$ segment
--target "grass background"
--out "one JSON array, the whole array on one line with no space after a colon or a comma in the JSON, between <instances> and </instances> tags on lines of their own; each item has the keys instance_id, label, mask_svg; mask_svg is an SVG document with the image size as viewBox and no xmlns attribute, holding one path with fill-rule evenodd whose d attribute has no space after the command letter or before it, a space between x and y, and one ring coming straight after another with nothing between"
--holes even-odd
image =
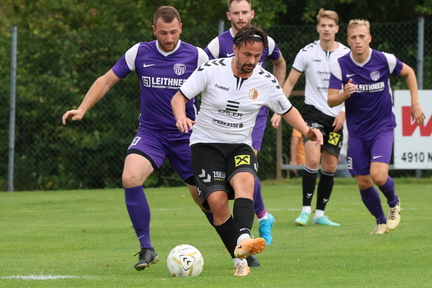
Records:
<instances>
[{"instance_id":1,"label":"grass background","mask_svg":"<svg viewBox=\"0 0 432 288\"><path fill-rule=\"evenodd\" d=\"M385 235L370 235L376 223L361 201L354 179L337 179L331 201L327 207L326 213L333 221L341 223L341 227L325 227L314 225L303 227L294 226L294 219L298 216L301 206L301 183L298 178L276 182L267 182L262 185L267 210L275 216L276 222L273 232L274 242L258 257L262 268L252 268L249 277L233 277L234 270L232 262L217 234L193 202L185 187L145 189L152 211L151 229L152 243L161 258L160 262L141 272L134 271L133 266L138 259L133 255L139 251L139 246L126 211L122 189L25 192L0 192L0 287L207 287L408 287L432 287L432 238L430 214L432 195L432 179L395 179L397 192L402 200L402 221L397 230ZM175 278L170 276L166 267L166 258L170 250L178 244L189 244L197 247L205 258L205 267L200 276L195 278ZM32 280L19 277L32 276L67 276L72 278L45 280ZM254 235L258 235L256 222L253 228Z\"/></svg>"}]
</instances>

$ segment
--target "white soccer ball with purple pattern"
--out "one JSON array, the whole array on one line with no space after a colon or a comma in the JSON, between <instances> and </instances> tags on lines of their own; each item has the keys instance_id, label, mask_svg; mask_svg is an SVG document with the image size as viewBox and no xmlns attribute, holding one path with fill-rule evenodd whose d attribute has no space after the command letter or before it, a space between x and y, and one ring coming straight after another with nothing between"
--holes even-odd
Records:
<instances>
[{"instance_id":1,"label":"white soccer ball with purple pattern","mask_svg":"<svg viewBox=\"0 0 432 288\"><path fill-rule=\"evenodd\" d=\"M202 271L204 266L204 260L199 250L193 246L185 244L183 244L175 247L171 250L168 256L167 261L167 266L170 274L175 277L195 277L199 275Z\"/></svg>"}]
</instances>

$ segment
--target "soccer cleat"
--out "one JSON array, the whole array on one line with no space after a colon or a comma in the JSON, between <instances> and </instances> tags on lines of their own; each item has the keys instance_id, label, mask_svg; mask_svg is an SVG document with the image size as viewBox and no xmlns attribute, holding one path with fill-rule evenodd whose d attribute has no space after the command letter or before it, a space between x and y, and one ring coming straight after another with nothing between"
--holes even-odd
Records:
<instances>
[{"instance_id":1,"label":"soccer cleat","mask_svg":"<svg viewBox=\"0 0 432 288\"><path fill-rule=\"evenodd\" d=\"M138 271L140 271L159 261L159 257L158 255L153 248L142 248L142 250L136 254L135 255L135 256L139 254L139 261L135 264L134 268Z\"/></svg>"},{"instance_id":2,"label":"soccer cleat","mask_svg":"<svg viewBox=\"0 0 432 288\"><path fill-rule=\"evenodd\" d=\"M235 247L234 254L235 257L240 259L244 259L250 256L251 255L261 253L264 249L266 245L266 242L264 238L256 238L254 239L248 238L243 240Z\"/></svg>"},{"instance_id":3,"label":"soccer cleat","mask_svg":"<svg viewBox=\"0 0 432 288\"><path fill-rule=\"evenodd\" d=\"M307 226L308 224L307 225L310 215L310 213L306 212L302 212L299 217L295 219L295 224L298 226Z\"/></svg>"},{"instance_id":4,"label":"soccer cleat","mask_svg":"<svg viewBox=\"0 0 432 288\"><path fill-rule=\"evenodd\" d=\"M327 216L323 216L313 220L313 224L325 225L330 226L340 226L340 224L338 223L333 222L327 218L329 217Z\"/></svg>"},{"instance_id":5,"label":"soccer cleat","mask_svg":"<svg viewBox=\"0 0 432 288\"><path fill-rule=\"evenodd\" d=\"M260 267L260 263L257 257L255 256L257 255L251 255L246 258L248 266L251 267Z\"/></svg>"},{"instance_id":6,"label":"soccer cleat","mask_svg":"<svg viewBox=\"0 0 432 288\"><path fill-rule=\"evenodd\" d=\"M371 234L386 234L389 230L386 223L380 223L382 224L377 224Z\"/></svg>"},{"instance_id":7,"label":"soccer cleat","mask_svg":"<svg viewBox=\"0 0 432 288\"><path fill-rule=\"evenodd\" d=\"M400 209L401 211L400 204L401 203L400 198L399 200L395 207L390 207L389 210L389 214L387 218L387 228L390 230L394 230L399 225L400 221Z\"/></svg>"},{"instance_id":8,"label":"soccer cleat","mask_svg":"<svg viewBox=\"0 0 432 288\"><path fill-rule=\"evenodd\" d=\"M239 262L236 266L236 270L234 276L245 276L249 275L250 271L250 269L247 264L242 261L243 262Z\"/></svg>"},{"instance_id":9,"label":"soccer cleat","mask_svg":"<svg viewBox=\"0 0 432 288\"><path fill-rule=\"evenodd\" d=\"M267 213L268 218L267 219L263 219L260 221L259 222L259 229L258 229L260 237L265 239L266 243L266 245L270 245L272 242L272 236L271 231L274 225L275 221L275 219L273 215L269 213Z\"/></svg>"}]
</instances>

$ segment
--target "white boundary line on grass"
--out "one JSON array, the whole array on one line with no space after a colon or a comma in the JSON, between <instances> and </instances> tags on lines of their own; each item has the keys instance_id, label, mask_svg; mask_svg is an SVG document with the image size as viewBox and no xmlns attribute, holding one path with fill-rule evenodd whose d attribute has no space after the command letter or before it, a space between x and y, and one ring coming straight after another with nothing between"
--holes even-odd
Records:
<instances>
[{"instance_id":1,"label":"white boundary line on grass","mask_svg":"<svg viewBox=\"0 0 432 288\"><path fill-rule=\"evenodd\" d=\"M27 276L14 276L4 277L0 277L0 279L5 279L5 280L9 279L26 280L51 280L62 279L81 278L87 278L89 279L93 277L83 276L61 275L29 275Z\"/></svg>"}]
</instances>

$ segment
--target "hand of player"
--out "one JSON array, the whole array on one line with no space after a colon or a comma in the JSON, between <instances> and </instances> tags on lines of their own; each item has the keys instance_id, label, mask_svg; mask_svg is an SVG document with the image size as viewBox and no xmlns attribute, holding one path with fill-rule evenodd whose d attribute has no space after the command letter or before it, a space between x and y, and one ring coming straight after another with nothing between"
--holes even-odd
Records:
<instances>
[{"instance_id":1,"label":"hand of player","mask_svg":"<svg viewBox=\"0 0 432 288\"><path fill-rule=\"evenodd\" d=\"M63 115L62 120L63 125L66 125L67 121L65 120L69 119L73 121L80 120L82 119L84 115L85 114L78 110L69 110Z\"/></svg>"},{"instance_id":2,"label":"hand of player","mask_svg":"<svg viewBox=\"0 0 432 288\"><path fill-rule=\"evenodd\" d=\"M345 120L345 112L342 111L336 116L332 125L334 127L333 132L337 132L341 130L344 124Z\"/></svg>"},{"instance_id":3,"label":"hand of player","mask_svg":"<svg viewBox=\"0 0 432 288\"><path fill-rule=\"evenodd\" d=\"M277 129L278 128L281 121L281 115L280 115L276 113L275 112L271 119L271 123L273 127Z\"/></svg>"},{"instance_id":4,"label":"hand of player","mask_svg":"<svg viewBox=\"0 0 432 288\"><path fill-rule=\"evenodd\" d=\"M320 130L315 128L309 128L309 129L306 135L305 135L309 140L314 141L316 146L321 145L323 145L323 138L322 134Z\"/></svg>"},{"instance_id":5,"label":"hand of player","mask_svg":"<svg viewBox=\"0 0 432 288\"><path fill-rule=\"evenodd\" d=\"M416 121L418 125L423 125L425 119L425 115L420 105L413 105L411 108L411 115L412 119Z\"/></svg>"},{"instance_id":6,"label":"hand of player","mask_svg":"<svg viewBox=\"0 0 432 288\"><path fill-rule=\"evenodd\" d=\"M185 133L187 133L193 129L193 125L197 122L192 120L188 118L180 118L182 119L178 119L176 123L176 127L178 128L180 132Z\"/></svg>"},{"instance_id":7,"label":"hand of player","mask_svg":"<svg viewBox=\"0 0 432 288\"><path fill-rule=\"evenodd\" d=\"M349 97L357 91L358 87L358 86L352 83L354 81L351 79L349 79L348 83L344 85L344 90L343 88L345 95L346 93L346 97L345 99L349 98Z\"/></svg>"}]
</instances>

